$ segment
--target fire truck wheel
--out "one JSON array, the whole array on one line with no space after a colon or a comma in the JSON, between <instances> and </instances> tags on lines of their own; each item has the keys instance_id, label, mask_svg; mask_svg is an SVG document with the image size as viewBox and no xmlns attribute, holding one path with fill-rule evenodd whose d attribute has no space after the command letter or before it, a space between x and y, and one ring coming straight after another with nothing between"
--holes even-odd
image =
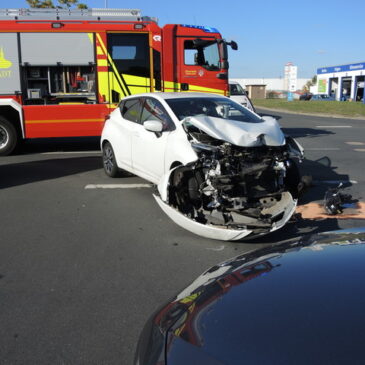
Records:
<instances>
[{"instance_id":1,"label":"fire truck wheel","mask_svg":"<svg viewBox=\"0 0 365 365\"><path fill-rule=\"evenodd\" d=\"M2 117L0 117L0 155L9 155L15 148L16 147L18 138L16 130L14 126L6 119Z\"/></svg>"},{"instance_id":2,"label":"fire truck wheel","mask_svg":"<svg viewBox=\"0 0 365 365\"><path fill-rule=\"evenodd\" d=\"M118 174L119 170L115 160L115 157L113 149L110 143L109 142L105 142L103 146L103 165L106 175L113 178L118 176Z\"/></svg>"}]
</instances>

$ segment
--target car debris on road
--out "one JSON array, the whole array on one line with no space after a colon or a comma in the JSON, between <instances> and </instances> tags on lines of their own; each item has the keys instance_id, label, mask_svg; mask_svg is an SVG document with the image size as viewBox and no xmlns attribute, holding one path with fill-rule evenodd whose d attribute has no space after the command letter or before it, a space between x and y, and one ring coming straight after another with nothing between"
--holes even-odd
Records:
<instances>
[{"instance_id":1,"label":"car debris on road","mask_svg":"<svg viewBox=\"0 0 365 365\"><path fill-rule=\"evenodd\" d=\"M329 188L325 194L323 206L328 214L333 215L339 214L343 213L344 206L343 205L351 202L352 198L353 197L349 194L344 194L340 191L343 189L343 184L341 183L335 188Z\"/></svg>"}]
</instances>

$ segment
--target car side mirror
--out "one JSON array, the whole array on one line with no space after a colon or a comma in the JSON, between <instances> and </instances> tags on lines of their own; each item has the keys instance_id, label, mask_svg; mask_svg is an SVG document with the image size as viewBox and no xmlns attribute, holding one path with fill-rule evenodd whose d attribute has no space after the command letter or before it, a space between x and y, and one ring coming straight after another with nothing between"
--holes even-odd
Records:
<instances>
[{"instance_id":1,"label":"car side mirror","mask_svg":"<svg viewBox=\"0 0 365 365\"><path fill-rule=\"evenodd\" d=\"M161 121L153 120L148 120L143 123L144 128L148 131L157 133L161 133L163 129L163 125Z\"/></svg>"}]
</instances>

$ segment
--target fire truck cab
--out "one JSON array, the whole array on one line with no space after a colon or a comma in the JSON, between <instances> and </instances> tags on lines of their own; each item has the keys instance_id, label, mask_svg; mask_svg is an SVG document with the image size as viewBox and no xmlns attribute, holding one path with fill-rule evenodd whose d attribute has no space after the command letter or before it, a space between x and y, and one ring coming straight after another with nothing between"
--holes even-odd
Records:
<instances>
[{"instance_id":1,"label":"fire truck cab","mask_svg":"<svg viewBox=\"0 0 365 365\"><path fill-rule=\"evenodd\" d=\"M99 136L106 117L117 105L123 97L133 94L160 91L198 91L228 95L228 45L237 50L237 43L223 40L217 29L209 27L171 24L159 27L155 18L142 17L138 9L96 9L76 10L54 9L0 9L0 155L10 154L22 139L35 138L90 136Z\"/></svg>"}]
</instances>

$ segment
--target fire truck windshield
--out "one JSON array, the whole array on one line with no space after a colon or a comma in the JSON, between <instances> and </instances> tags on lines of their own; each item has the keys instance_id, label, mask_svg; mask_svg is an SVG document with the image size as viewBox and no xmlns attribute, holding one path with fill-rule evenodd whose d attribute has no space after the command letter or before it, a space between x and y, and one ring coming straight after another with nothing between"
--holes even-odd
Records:
<instances>
[{"instance_id":1,"label":"fire truck windshield","mask_svg":"<svg viewBox=\"0 0 365 365\"><path fill-rule=\"evenodd\" d=\"M200 66L210 71L215 71L220 70L220 66L219 61L220 61L219 52L218 46L216 40L211 40L195 39L193 40L186 40L184 44L185 54L185 64L192 65Z\"/></svg>"},{"instance_id":2,"label":"fire truck windshield","mask_svg":"<svg viewBox=\"0 0 365 365\"><path fill-rule=\"evenodd\" d=\"M237 50L238 46L235 42L228 42L223 39L207 40L198 38L193 40L187 40L184 42L185 56L185 65L194 65L203 67L210 71L218 71L222 69L228 69L229 66L228 61L228 54L227 45L230 45L233 50Z\"/></svg>"}]
</instances>

